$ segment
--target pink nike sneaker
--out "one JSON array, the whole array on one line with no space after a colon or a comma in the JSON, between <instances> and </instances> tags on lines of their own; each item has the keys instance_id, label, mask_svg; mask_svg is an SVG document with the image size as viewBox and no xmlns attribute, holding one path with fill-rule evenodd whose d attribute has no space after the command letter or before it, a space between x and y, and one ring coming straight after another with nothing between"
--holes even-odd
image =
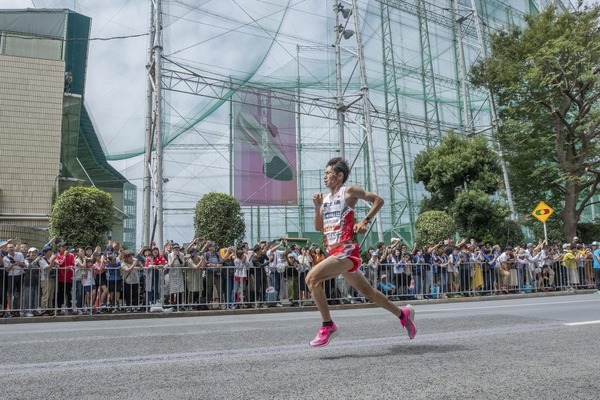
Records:
<instances>
[{"instance_id":1,"label":"pink nike sneaker","mask_svg":"<svg viewBox=\"0 0 600 400\"><path fill-rule=\"evenodd\" d=\"M334 322L332 326L324 326L320 328L316 336L310 343L311 346L316 347L323 347L327 345L338 333L338 327Z\"/></svg>"},{"instance_id":2,"label":"pink nike sneaker","mask_svg":"<svg viewBox=\"0 0 600 400\"><path fill-rule=\"evenodd\" d=\"M410 340L416 336L417 330L416 326L413 321L415 312L413 307L410 305L405 306L407 307L402 307L401 310L403 314L402 318L400 320L401 324L407 331Z\"/></svg>"}]
</instances>

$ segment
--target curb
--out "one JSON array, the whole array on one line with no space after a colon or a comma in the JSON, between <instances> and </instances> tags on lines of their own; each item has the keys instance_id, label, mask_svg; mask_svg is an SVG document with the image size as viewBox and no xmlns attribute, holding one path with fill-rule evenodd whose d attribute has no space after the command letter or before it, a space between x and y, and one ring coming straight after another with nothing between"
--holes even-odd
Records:
<instances>
[{"instance_id":1,"label":"curb","mask_svg":"<svg viewBox=\"0 0 600 400\"><path fill-rule=\"evenodd\" d=\"M128 313L110 314L76 315L45 316L37 317L22 317L0 318L0 325L17 324L61 322L96 321L107 320L130 320L156 318L176 318L242 315L271 314L289 312L302 312L317 311L317 307L313 305L294 307L285 306L281 307L240 309L232 310L212 310L151 313ZM490 301L529 298L539 298L591 294L596 291L592 289L584 289L573 292L564 291L498 295L480 296L457 298L433 299L406 301L394 301L395 305L404 305L409 303L413 305L464 303L479 301ZM372 308L379 307L373 303L359 303L355 304L329 305L330 310L342 310Z\"/></svg>"}]
</instances>

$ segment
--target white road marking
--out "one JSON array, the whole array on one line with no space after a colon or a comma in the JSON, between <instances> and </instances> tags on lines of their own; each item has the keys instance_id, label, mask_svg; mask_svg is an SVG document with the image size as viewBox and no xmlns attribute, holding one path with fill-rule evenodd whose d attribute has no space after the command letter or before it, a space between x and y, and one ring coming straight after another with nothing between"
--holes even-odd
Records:
<instances>
[{"instance_id":1,"label":"white road marking","mask_svg":"<svg viewBox=\"0 0 600 400\"><path fill-rule=\"evenodd\" d=\"M571 326L576 326L587 325L596 324L600 324L600 320L594 320L592 321L585 321L579 322L565 323L562 325Z\"/></svg>"},{"instance_id":2,"label":"white road marking","mask_svg":"<svg viewBox=\"0 0 600 400\"><path fill-rule=\"evenodd\" d=\"M580 300L568 301L546 302L537 303L515 304L514 303L505 305L488 306L470 307L463 307L449 308L430 310L417 310L421 313L432 313L446 311L456 311L475 310L490 309L511 308L520 307L543 306L561 304L583 303L588 302L595 302L600 301L600 299L592 299L590 300ZM414 307L418 308L423 304L419 304ZM435 306L432 303L431 306Z\"/></svg>"}]
</instances>

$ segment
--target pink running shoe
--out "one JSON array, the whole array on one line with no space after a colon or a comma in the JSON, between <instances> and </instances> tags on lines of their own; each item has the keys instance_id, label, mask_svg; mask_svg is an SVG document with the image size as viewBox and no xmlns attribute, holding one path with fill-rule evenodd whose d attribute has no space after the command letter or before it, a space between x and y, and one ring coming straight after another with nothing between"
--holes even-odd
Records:
<instances>
[{"instance_id":1,"label":"pink running shoe","mask_svg":"<svg viewBox=\"0 0 600 400\"><path fill-rule=\"evenodd\" d=\"M338 327L334 322L332 326L325 326L320 328L316 336L310 343L311 346L316 347L323 347L327 345L336 335L337 337Z\"/></svg>"},{"instance_id":2,"label":"pink running shoe","mask_svg":"<svg viewBox=\"0 0 600 400\"><path fill-rule=\"evenodd\" d=\"M402 318L400 320L402 326L406 329L408 333L409 339L413 339L416 336L417 330L416 326L413 321L414 317L414 308L410 305L405 306L407 307L402 307L401 310L403 314Z\"/></svg>"}]
</instances>

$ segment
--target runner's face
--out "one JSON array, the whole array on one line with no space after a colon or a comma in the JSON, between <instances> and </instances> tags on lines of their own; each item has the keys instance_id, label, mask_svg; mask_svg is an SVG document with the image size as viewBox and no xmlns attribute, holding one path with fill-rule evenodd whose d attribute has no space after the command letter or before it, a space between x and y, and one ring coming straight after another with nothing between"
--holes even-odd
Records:
<instances>
[{"instance_id":1,"label":"runner's face","mask_svg":"<svg viewBox=\"0 0 600 400\"><path fill-rule=\"evenodd\" d=\"M324 183L326 187L330 189L335 188L338 183L342 181L343 174L341 173L336 173L331 166L327 166L325 170L324 175Z\"/></svg>"}]
</instances>

